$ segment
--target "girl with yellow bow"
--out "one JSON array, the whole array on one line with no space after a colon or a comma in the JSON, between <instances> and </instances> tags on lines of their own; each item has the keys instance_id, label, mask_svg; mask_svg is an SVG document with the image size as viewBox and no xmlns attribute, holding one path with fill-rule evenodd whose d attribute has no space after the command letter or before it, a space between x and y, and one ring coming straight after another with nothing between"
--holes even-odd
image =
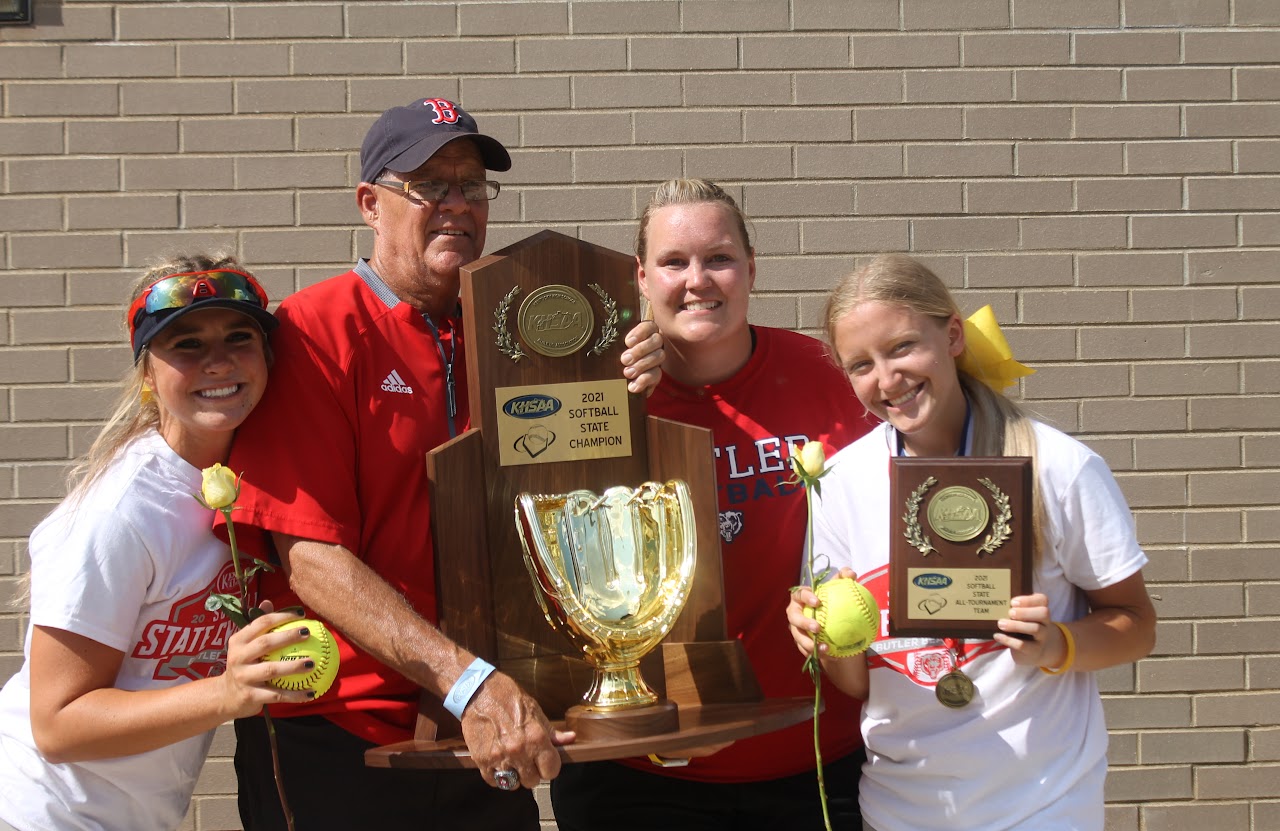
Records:
<instances>
[{"instance_id":1,"label":"girl with yellow bow","mask_svg":"<svg viewBox=\"0 0 1280 831\"><path fill-rule=\"evenodd\" d=\"M890 604L887 570L891 513L888 474L890 456L1030 456L1033 460L1033 594L1014 597L992 640L967 640L890 637L885 626L869 650L855 657L833 658L822 644L817 653L835 684L864 702L862 729L868 756L859 793L865 827L877 831L1102 829L1107 739L1095 672L1148 655L1154 643L1155 615L1141 576L1146 557L1137 543L1129 510L1105 462L1081 443L1030 417L1002 391L1031 370L1015 361L988 307L964 322L948 289L926 266L904 255L880 256L842 281L830 297L825 323L833 352L861 402L885 423L832 458L813 508L813 550L869 589L884 612ZM819 604L811 590L796 590L787 615L800 652L811 654L820 626L802 610ZM972 679L972 698L960 706L935 696L937 680L955 669ZM939 568L980 568L980 563L947 563Z\"/></svg>"}]
</instances>

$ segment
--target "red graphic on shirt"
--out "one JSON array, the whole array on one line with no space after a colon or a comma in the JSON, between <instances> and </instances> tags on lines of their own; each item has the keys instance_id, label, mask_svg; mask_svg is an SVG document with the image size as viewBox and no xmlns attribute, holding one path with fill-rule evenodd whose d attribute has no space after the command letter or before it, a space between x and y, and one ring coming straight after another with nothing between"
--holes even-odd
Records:
<instances>
[{"instance_id":1,"label":"red graphic on shirt","mask_svg":"<svg viewBox=\"0 0 1280 831\"><path fill-rule=\"evenodd\" d=\"M912 676L924 677L936 682L938 678L950 671L950 664L949 655L939 652L930 652L926 653L916 653L911 656L912 659L910 663Z\"/></svg>"},{"instance_id":2,"label":"red graphic on shirt","mask_svg":"<svg viewBox=\"0 0 1280 831\"><path fill-rule=\"evenodd\" d=\"M940 639L921 637L891 637L888 632L889 610L889 573L887 565L857 576L875 598L881 612L881 628L878 638L867 653L869 669L887 669L901 673L923 687L935 687L938 679L955 668L948 648ZM982 655L1005 648L993 640L981 641L967 641L956 644L961 664Z\"/></svg>"},{"instance_id":3,"label":"red graphic on shirt","mask_svg":"<svg viewBox=\"0 0 1280 831\"><path fill-rule=\"evenodd\" d=\"M153 676L154 680L195 679L218 676L225 671L227 641L235 629L234 624L220 611L209 612L204 605L210 592L238 594L238 586L232 564L229 560L208 586L173 603L167 619L150 621L145 626L141 637L130 654L132 658L157 661Z\"/></svg>"}]
</instances>

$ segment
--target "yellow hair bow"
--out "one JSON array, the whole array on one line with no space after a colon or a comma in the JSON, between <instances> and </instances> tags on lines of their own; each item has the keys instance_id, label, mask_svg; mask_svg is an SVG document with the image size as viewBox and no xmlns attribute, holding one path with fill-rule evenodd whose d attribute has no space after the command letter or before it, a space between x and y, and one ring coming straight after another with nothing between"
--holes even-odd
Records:
<instances>
[{"instance_id":1,"label":"yellow hair bow","mask_svg":"<svg viewBox=\"0 0 1280 831\"><path fill-rule=\"evenodd\" d=\"M999 392L1014 384L1018 378L1033 374L1035 370L1024 365L1013 358L1011 350L997 322L991 306L987 304L964 321L966 348L958 360L958 368Z\"/></svg>"}]
</instances>

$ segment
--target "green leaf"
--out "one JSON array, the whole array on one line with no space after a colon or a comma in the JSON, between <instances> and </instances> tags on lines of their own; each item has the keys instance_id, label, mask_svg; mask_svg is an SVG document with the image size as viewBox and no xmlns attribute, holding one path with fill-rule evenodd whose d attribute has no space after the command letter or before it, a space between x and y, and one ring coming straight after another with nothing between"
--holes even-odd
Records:
<instances>
[{"instance_id":1,"label":"green leaf","mask_svg":"<svg viewBox=\"0 0 1280 831\"><path fill-rule=\"evenodd\" d=\"M273 565L256 558L252 558L252 565L245 569L245 581L250 580L260 572L265 571L269 573L273 573L277 570Z\"/></svg>"},{"instance_id":2,"label":"green leaf","mask_svg":"<svg viewBox=\"0 0 1280 831\"><path fill-rule=\"evenodd\" d=\"M820 683L821 667L820 661L815 651L807 657L803 666L804 671L809 675L815 687Z\"/></svg>"},{"instance_id":3,"label":"green leaf","mask_svg":"<svg viewBox=\"0 0 1280 831\"><path fill-rule=\"evenodd\" d=\"M810 567L814 572L810 575L813 580L812 586L815 588L831 576L830 575L837 571L831 566L829 557L823 553L812 557Z\"/></svg>"},{"instance_id":4,"label":"green leaf","mask_svg":"<svg viewBox=\"0 0 1280 831\"><path fill-rule=\"evenodd\" d=\"M219 611L227 609L231 609L237 611L241 611L241 602L239 598L234 595L222 593L211 593L207 598L205 602L205 608L209 611Z\"/></svg>"},{"instance_id":5,"label":"green leaf","mask_svg":"<svg viewBox=\"0 0 1280 831\"><path fill-rule=\"evenodd\" d=\"M239 628L243 628L248 625L249 620L243 612L240 599L234 595L218 593L211 593L204 603L207 611L220 611Z\"/></svg>"}]
</instances>

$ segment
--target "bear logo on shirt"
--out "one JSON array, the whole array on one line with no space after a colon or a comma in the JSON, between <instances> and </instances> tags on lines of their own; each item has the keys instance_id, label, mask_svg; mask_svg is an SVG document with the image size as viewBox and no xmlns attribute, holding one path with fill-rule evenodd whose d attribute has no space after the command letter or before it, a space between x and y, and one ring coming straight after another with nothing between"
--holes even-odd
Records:
<instances>
[{"instance_id":1,"label":"bear logo on shirt","mask_svg":"<svg viewBox=\"0 0 1280 831\"><path fill-rule=\"evenodd\" d=\"M732 542L743 529L744 524L742 511L728 510L719 513L719 531L720 535L725 542Z\"/></svg>"}]
</instances>

